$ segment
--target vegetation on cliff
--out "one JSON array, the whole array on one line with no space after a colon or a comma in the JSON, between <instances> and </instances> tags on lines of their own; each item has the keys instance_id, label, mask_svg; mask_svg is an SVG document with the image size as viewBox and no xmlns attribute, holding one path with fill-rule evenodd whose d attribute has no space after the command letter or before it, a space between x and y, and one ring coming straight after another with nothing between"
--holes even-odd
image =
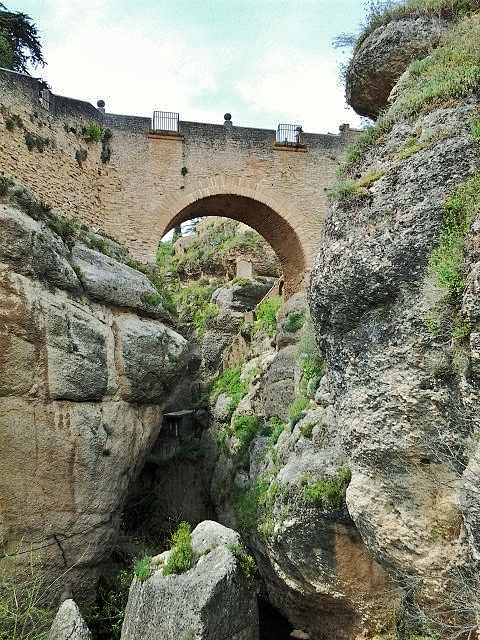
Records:
<instances>
[{"instance_id":1,"label":"vegetation on cliff","mask_svg":"<svg viewBox=\"0 0 480 640\"><path fill-rule=\"evenodd\" d=\"M374 3L369 22L357 42L357 47L379 26L387 23L396 17L408 16L420 11L437 13L458 21L445 35L441 44L428 56L420 60L413 60L396 88L396 98L392 105L385 109L373 124L366 127L354 144L347 150L346 159L339 172L342 177L330 192L333 199L349 199L364 194L361 189L364 185L358 180L354 182L344 179L355 174L355 169L368 149L378 141L400 120L413 118L421 113L474 93L480 88L480 33L476 17L461 19L480 9L479 0L469 0L454 2L443 0L414 0L391 7L391 3Z\"/></svg>"},{"instance_id":2,"label":"vegetation on cliff","mask_svg":"<svg viewBox=\"0 0 480 640\"><path fill-rule=\"evenodd\" d=\"M355 43L354 53L369 35L377 28L385 25L392 21L404 18L413 18L424 15L429 15L448 20L455 21L480 9L480 4L478 0L370 0L366 4L366 16L363 23L360 35L356 37L351 34L343 34L334 41L339 45Z\"/></svg>"}]
</instances>

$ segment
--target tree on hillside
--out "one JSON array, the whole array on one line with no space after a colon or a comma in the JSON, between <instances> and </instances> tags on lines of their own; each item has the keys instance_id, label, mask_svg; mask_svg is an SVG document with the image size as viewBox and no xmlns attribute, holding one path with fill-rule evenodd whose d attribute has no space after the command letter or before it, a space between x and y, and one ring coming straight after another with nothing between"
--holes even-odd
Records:
<instances>
[{"instance_id":1,"label":"tree on hillside","mask_svg":"<svg viewBox=\"0 0 480 640\"><path fill-rule=\"evenodd\" d=\"M4 5L0 3L0 67L26 73L29 66L45 65L38 36L37 28L28 15L20 12L10 12Z\"/></svg>"}]
</instances>

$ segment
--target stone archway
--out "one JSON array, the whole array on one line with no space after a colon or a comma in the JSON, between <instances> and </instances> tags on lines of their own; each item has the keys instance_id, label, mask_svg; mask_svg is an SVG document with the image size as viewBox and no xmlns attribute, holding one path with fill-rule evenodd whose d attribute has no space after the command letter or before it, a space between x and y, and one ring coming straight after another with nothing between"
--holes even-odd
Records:
<instances>
[{"instance_id":1,"label":"stone archway","mask_svg":"<svg viewBox=\"0 0 480 640\"><path fill-rule=\"evenodd\" d=\"M230 218L246 224L257 231L271 246L280 260L284 278L284 295L286 299L305 287L306 279L313 261L314 243L317 234L310 233L308 237L302 238L305 225L295 225L300 217L286 208L282 202L277 200L266 189L239 179L230 179L223 176L198 184L187 192L181 191L165 197L161 203L158 213L158 220L163 222L163 226L159 224L155 231L161 238L170 230L184 222L196 217L213 216Z\"/></svg>"}]
</instances>

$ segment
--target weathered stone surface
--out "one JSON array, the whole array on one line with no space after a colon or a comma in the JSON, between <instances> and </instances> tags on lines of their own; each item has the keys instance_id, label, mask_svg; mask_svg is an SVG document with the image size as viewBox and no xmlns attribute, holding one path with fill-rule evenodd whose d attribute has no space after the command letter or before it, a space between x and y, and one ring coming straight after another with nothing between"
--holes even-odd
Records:
<instances>
[{"instance_id":1,"label":"weathered stone surface","mask_svg":"<svg viewBox=\"0 0 480 640\"><path fill-rule=\"evenodd\" d=\"M184 368L187 358L187 342L183 337L159 322L147 321L133 317L121 320L117 323L118 341L118 359L120 363L120 381L123 398L131 402L152 403L166 403L169 394L178 381L178 375Z\"/></svg>"},{"instance_id":2,"label":"weathered stone surface","mask_svg":"<svg viewBox=\"0 0 480 640\"><path fill-rule=\"evenodd\" d=\"M420 116L415 124L400 122L393 127L382 148L385 155L382 159L386 174L377 181L371 192L371 200L355 203L350 207L333 206L325 223L324 241L315 262L311 282L316 294L310 297L311 316L315 315L317 331L345 331L354 328L359 319L369 310L388 305L400 295L404 286L422 279L429 253L435 245L442 222L443 203L447 194L453 191L461 176L469 177L479 165L478 152L464 121L472 111L473 105L465 104L456 110L448 109ZM425 136L441 129L445 131L445 118L448 120L447 138L412 155L407 162L395 162L391 160L394 148L401 149L416 127ZM373 150L364 158L367 165L380 160Z\"/></svg>"},{"instance_id":3,"label":"weathered stone surface","mask_svg":"<svg viewBox=\"0 0 480 640\"><path fill-rule=\"evenodd\" d=\"M82 617L77 605L72 599L67 599L61 605L58 611L48 635L47 640L91 640L92 636Z\"/></svg>"},{"instance_id":4,"label":"weathered stone surface","mask_svg":"<svg viewBox=\"0 0 480 640\"><path fill-rule=\"evenodd\" d=\"M0 235L0 262L10 263L15 270L23 275L34 277L49 284L77 294L81 292L80 283L68 259L68 252L62 241L42 222L36 221L18 209L0 205L0 227L2 231Z\"/></svg>"},{"instance_id":5,"label":"weathered stone surface","mask_svg":"<svg viewBox=\"0 0 480 640\"><path fill-rule=\"evenodd\" d=\"M46 300L41 300L39 311L42 315L45 327L48 376L48 389L50 397L56 400L89 401L102 399L106 392L108 380L107 351L108 330L100 319L93 317L91 312L67 301L51 298Z\"/></svg>"},{"instance_id":6,"label":"weathered stone surface","mask_svg":"<svg viewBox=\"0 0 480 640\"><path fill-rule=\"evenodd\" d=\"M414 16L393 21L374 30L361 44L354 54L346 72L346 98L349 105L360 115L375 118L387 105L389 95L395 83L405 70L411 61L426 56L432 48L438 45L441 37L448 27L448 23L435 17L427 16Z\"/></svg>"},{"instance_id":7,"label":"weathered stone surface","mask_svg":"<svg viewBox=\"0 0 480 640\"><path fill-rule=\"evenodd\" d=\"M225 546L231 545L236 546L241 546L241 539L239 533L231 529L226 527L215 521L209 520L205 520L197 525L191 534L191 543L192 549L196 554L201 555L213 547L222 545Z\"/></svg>"},{"instance_id":8,"label":"weathered stone surface","mask_svg":"<svg viewBox=\"0 0 480 640\"><path fill-rule=\"evenodd\" d=\"M289 418L287 408L291 404L295 397L294 372L295 363L294 346L288 346L278 351L275 356L268 371L265 383L264 396L264 405L265 415L270 416L275 416L287 422Z\"/></svg>"},{"instance_id":9,"label":"weathered stone surface","mask_svg":"<svg viewBox=\"0 0 480 640\"><path fill-rule=\"evenodd\" d=\"M156 320L147 320L72 294L72 290L53 289L51 280L44 284L37 272L27 269L19 257L27 250L24 246L21 251L3 252L0 274L0 430L3 444L0 459L0 514L2 545L28 560L31 547L41 550L41 563L53 572L70 567L76 596L82 598L86 589L92 589L91 575L111 554L119 531L120 517L127 494L159 432L163 406L183 371L186 340ZM29 223L19 212L1 209L7 228L29 229ZM58 240L53 238L54 255L63 255L57 248ZM21 246L22 233L18 231L18 245L12 240L11 247ZM143 362L139 354L143 348L148 351ZM51 254L46 250L43 258L46 262Z\"/></svg>"},{"instance_id":10,"label":"weathered stone surface","mask_svg":"<svg viewBox=\"0 0 480 640\"><path fill-rule=\"evenodd\" d=\"M208 638L215 640L258 640L258 612L255 592L248 583L231 551L227 548L227 544L239 544L238 534L216 523L208 522L199 524L192 534L192 548L201 555L193 568L180 575L163 576L161 571L155 571L151 577L142 583L134 579L130 591L121 636L122 640L177 640L183 636L195 639Z\"/></svg>"},{"instance_id":11,"label":"weathered stone surface","mask_svg":"<svg viewBox=\"0 0 480 640\"><path fill-rule=\"evenodd\" d=\"M299 292L287 300L281 307L277 315L276 345L280 349L290 344L294 344L297 340L299 335L298 331L303 325L307 316L307 301L305 292ZM290 329L293 324L293 330Z\"/></svg>"},{"instance_id":12,"label":"weathered stone surface","mask_svg":"<svg viewBox=\"0 0 480 640\"><path fill-rule=\"evenodd\" d=\"M251 278L249 284L234 282L228 286L220 287L213 293L211 301L221 307L225 307L233 312L238 312L242 313L254 309L264 296L271 288L273 284L273 279L269 278L265 278L261 279Z\"/></svg>"},{"instance_id":13,"label":"weathered stone surface","mask_svg":"<svg viewBox=\"0 0 480 640\"><path fill-rule=\"evenodd\" d=\"M469 556L477 554L478 524L478 496L471 489L476 471L470 436L476 428L474 406L478 406L478 379L474 366L469 367L470 352L454 342L452 316L437 332L431 329L432 318L443 318L446 291L437 285L428 268L428 257L437 243L442 226L444 199L480 167L479 149L472 143L467 124L476 100L467 100L453 107L439 108L412 121L397 122L383 140L366 152L362 167L381 166L385 173L370 191L370 198L347 206L339 204L331 208L312 274L309 295L311 313L327 364L327 383L322 385L321 395L333 403L343 448L353 475L346 494L348 511L373 558L407 589L412 580L420 580L415 596L421 607L442 606L447 590L452 599L458 598L470 571ZM476 265L467 258L468 283L461 314L472 322L472 358L478 331ZM423 137L434 131L445 132L431 144L402 160L396 159L415 130ZM462 505L467 531L458 513L458 489L463 497Z\"/></svg>"},{"instance_id":14,"label":"weathered stone surface","mask_svg":"<svg viewBox=\"0 0 480 640\"><path fill-rule=\"evenodd\" d=\"M219 371L234 336L238 333L241 321L240 318L233 315L227 310L221 310L215 320L212 327L206 330L201 343L202 365L202 369L206 377L211 376Z\"/></svg>"},{"instance_id":15,"label":"weathered stone surface","mask_svg":"<svg viewBox=\"0 0 480 640\"><path fill-rule=\"evenodd\" d=\"M101 253L93 250L81 244L76 244L72 251L72 259L81 272L80 280L88 296L105 303L134 310L156 318L169 319L170 315L165 310L160 294L144 274Z\"/></svg>"}]
</instances>

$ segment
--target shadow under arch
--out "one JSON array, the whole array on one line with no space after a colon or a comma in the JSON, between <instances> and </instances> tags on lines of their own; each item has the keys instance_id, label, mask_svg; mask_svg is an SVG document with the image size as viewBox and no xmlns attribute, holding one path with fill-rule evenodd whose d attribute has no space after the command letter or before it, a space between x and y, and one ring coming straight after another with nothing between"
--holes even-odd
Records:
<instances>
[{"instance_id":1,"label":"shadow under arch","mask_svg":"<svg viewBox=\"0 0 480 640\"><path fill-rule=\"evenodd\" d=\"M289 222L268 205L251 197L235 194L221 193L200 198L186 206L170 220L164 231L163 235L182 223L197 217L214 216L230 218L246 224L259 233L271 246L280 260L284 279L283 297L287 299L292 295L305 287L306 258L299 237Z\"/></svg>"}]
</instances>

